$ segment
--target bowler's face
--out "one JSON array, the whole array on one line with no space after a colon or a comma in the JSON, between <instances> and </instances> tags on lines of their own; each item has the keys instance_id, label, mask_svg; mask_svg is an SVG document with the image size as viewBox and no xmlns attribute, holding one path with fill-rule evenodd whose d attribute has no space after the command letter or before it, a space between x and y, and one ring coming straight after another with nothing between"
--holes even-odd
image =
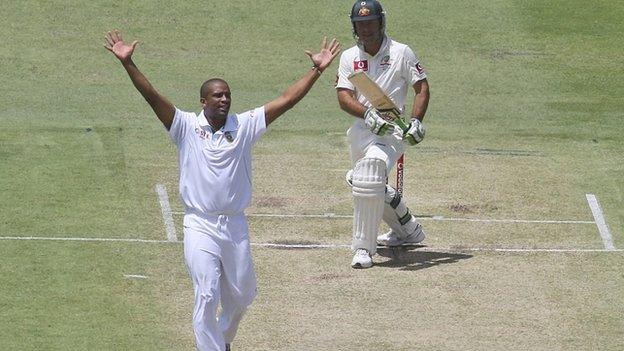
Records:
<instances>
[{"instance_id":1,"label":"bowler's face","mask_svg":"<svg viewBox=\"0 0 624 351\"><path fill-rule=\"evenodd\" d=\"M199 101L203 104L204 115L211 118L224 119L228 115L231 103L231 94L229 86L222 82L217 81L211 84L208 88L205 96Z\"/></svg>"}]
</instances>

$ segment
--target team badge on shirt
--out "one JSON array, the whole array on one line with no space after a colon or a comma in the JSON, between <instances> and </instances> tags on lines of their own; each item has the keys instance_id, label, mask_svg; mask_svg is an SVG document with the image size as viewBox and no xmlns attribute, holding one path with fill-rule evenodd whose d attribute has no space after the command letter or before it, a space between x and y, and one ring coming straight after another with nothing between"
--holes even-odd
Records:
<instances>
[{"instance_id":1,"label":"team badge on shirt","mask_svg":"<svg viewBox=\"0 0 624 351\"><path fill-rule=\"evenodd\" d=\"M380 63L380 66L385 67L390 65L390 57L389 55L385 55L382 59Z\"/></svg>"},{"instance_id":2,"label":"team badge on shirt","mask_svg":"<svg viewBox=\"0 0 624 351\"><path fill-rule=\"evenodd\" d=\"M230 131L224 133L226 140L231 143L233 141L233 137Z\"/></svg>"},{"instance_id":3,"label":"team badge on shirt","mask_svg":"<svg viewBox=\"0 0 624 351\"><path fill-rule=\"evenodd\" d=\"M368 60L362 60L360 61L354 61L353 63L353 67L354 71L368 71Z\"/></svg>"}]
</instances>

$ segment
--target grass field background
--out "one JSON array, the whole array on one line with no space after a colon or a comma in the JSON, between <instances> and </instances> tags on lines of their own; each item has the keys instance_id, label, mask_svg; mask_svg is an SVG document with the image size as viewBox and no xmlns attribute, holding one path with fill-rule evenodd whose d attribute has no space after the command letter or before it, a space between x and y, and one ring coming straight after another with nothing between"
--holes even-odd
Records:
<instances>
[{"instance_id":1,"label":"grass field background","mask_svg":"<svg viewBox=\"0 0 624 351\"><path fill-rule=\"evenodd\" d=\"M285 250L254 246L260 293L243 321L234 350L502 350L619 350L624 348L624 258L620 250L624 244L624 142L624 82L620 75L624 43L619 39L624 3L617 1L428 1L386 0L387 31L394 39L411 45L427 69L432 92L425 142L407 151L405 189L408 206L421 217L428 235L425 248L395 251L381 250L375 269L352 271L348 248ZM323 36L337 37L346 49L353 44L348 16L351 1L184 2L144 1L26 1L3 4L0 85L0 238L0 350L192 350L192 288L184 266L181 243L51 240L57 238L167 240L155 185L162 184L168 189L179 239L181 235L176 153L161 125L133 87L117 60L103 48L105 32L117 28L130 40L140 40L134 59L158 90L183 110L199 111L198 88L205 79L218 76L228 80L233 92L233 111L244 111L273 99L310 68L304 49L317 49ZM350 190L343 181L349 162L345 133L352 120L338 108L333 87L335 62L304 100L273 125L254 150L254 198L248 214L351 215ZM350 243L350 218L249 217L253 243L311 243L343 245ZM617 250L606 251L584 195L597 195ZM435 220L432 216L479 220L581 221L590 223L483 222Z\"/></svg>"}]
</instances>

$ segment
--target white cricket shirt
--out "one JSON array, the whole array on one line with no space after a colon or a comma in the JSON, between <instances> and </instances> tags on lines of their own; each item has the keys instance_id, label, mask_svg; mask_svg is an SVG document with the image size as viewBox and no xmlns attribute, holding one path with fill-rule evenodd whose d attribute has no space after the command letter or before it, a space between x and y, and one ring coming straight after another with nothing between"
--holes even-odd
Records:
<instances>
[{"instance_id":1,"label":"white cricket shirt","mask_svg":"<svg viewBox=\"0 0 624 351\"><path fill-rule=\"evenodd\" d=\"M180 171L179 188L180 195L187 212L195 212L205 215L230 215L242 213L251 201L252 178L251 157L252 147L266 131L265 110L263 106L243 113L228 115L225 125L218 131L213 131L202 111L199 115L191 112L185 112L176 108L174 119L169 132L171 138L177 147Z\"/></svg>"},{"instance_id":2,"label":"white cricket shirt","mask_svg":"<svg viewBox=\"0 0 624 351\"><path fill-rule=\"evenodd\" d=\"M367 106L371 105L355 88L348 79L349 75L355 72L362 71L366 72L369 77L379 85L400 109L404 112L407 93L410 87L417 82L426 78L426 74L418 58L409 46L395 41L385 36L379 51L375 56L371 56L357 46L351 47L341 55L336 88L344 88L356 91L357 100Z\"/></svg>"}]
</instances>

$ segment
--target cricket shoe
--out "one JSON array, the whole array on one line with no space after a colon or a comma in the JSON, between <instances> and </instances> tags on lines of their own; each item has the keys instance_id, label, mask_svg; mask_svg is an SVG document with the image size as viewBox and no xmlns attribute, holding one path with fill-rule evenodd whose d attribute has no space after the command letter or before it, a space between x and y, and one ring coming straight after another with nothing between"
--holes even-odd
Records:
<instances>
[{"instance_id":1,"label":"cricket shoe","mask_svg":"<svg viewBox=\"0 0 624 351\"><path fill-rule=\"evenodd\" d=\"M415 228L411 233L404 237L391 230L388 232L377 237L377 245L388 246L414 245L420 243L424 240L426 236L420 224L417 224Z\"/></svg>"},{"instance_id":2,"label":"cricket shoe","mask_svg":"<svg viewBox=\"0 0 624 351\"><path fill-rule=\"evenodd\" d=\"M360 248L361 249L357 249L355 253L351 264L352 268L360 269L363 268L370 268L373 264L372 259L370 255L368 250Z\"/></svg>"}]
</instances>

